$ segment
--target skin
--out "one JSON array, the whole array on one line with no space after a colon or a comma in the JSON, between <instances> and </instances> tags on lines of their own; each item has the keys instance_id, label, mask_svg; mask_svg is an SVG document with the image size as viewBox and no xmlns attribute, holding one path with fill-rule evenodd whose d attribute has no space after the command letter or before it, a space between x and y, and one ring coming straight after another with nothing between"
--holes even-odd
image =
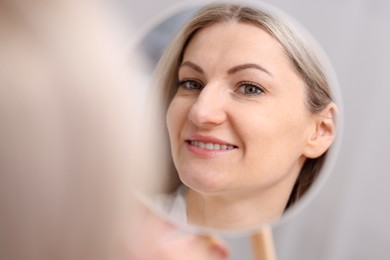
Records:
<instances>
[{"instance_id":1,"label":"skin","mask_svg":"<svg viewBox=\"0 0 390 260\"><path fill-rule=\"evenodd\" d=\"M179 78L181 82L168 110L166 119L170 138L173 159L181 180L189 189L187 200L187 212L190 223L216 228L240 228L250 226L276 218L282 214L295 181L306 158L311 155L311 141L318 133L318 124L315 116L309 111L305 102L305 84L294 70L281 45L265 31L253 25L231 21L218 23L203 29L196 33L187 46L179 72ZM232 145L234 149L214 151L200 148L190 144L190 140Z\"/></svg>"},{"instance_id":2,"label":"skin","mask_svg":"<svg viewBox=\"0 0 390 260\"><path fill-rule=\"evenodd\" d=\"M131 232L127 238L127 244L125 253L126 259L139 260L153 260L157 259L166 260L184 259L195 260L227 260L229 257L229 250L224 241L217 237L205 235L195 234L182 230L171 223L161 218L140 203L134 210L130 227Z\"/></svg>"}]
</instances>

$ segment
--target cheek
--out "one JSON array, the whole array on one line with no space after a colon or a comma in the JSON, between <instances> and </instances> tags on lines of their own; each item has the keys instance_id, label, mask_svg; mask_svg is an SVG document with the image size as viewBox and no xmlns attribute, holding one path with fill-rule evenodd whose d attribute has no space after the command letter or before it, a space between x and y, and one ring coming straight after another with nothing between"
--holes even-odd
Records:
<instances>
[{"instance_id":1,"label":"cheek","mask_svg":"<svg viewBox=\"0 0 390 260\"><path fill-rule=\"evenodd\" d=\"M300 154L307 138L308 129L310 128L310 121L304 114L306 113L292 112L288 109L282 109L279 107L278 109L274 109L267 111L263 107L263 111L255 113L245 113L242 111L237 119L236 125L241 137L242 137L246 148L253 152L249 153L255 158L264 158L266 155L270 160L273 159L278 160L279 155L286 155L291 153L291 156L295 157Z\"/></svg>"},{"instance_id":2,"label":"cheek","mask_svg":"<svg viewBox=\"0 0 390 260\"><path fill-rule=\"evenodd\" d=\"M187 117L187 110L185 106L175 98L171 101L171 102L168 108L166 116L166 122L168 130L169 135L171 140L171 143L175 141L175 138L179 138L179 134L182 127Z\"/></svg>"},{"instance_id":3,"label":"cheek","mask_svg":"<svg viewBox=\"0 0 390 260\"><path fill-rule=\"evenodd\" d=\"M166 123L170 139L172 139L172 135L175 129L177 128L174 126L178 124L175 121L175 114L176 110L174 105L173 102L171 102L168 108L166 115Z\"/></svg>"}]
</instances>

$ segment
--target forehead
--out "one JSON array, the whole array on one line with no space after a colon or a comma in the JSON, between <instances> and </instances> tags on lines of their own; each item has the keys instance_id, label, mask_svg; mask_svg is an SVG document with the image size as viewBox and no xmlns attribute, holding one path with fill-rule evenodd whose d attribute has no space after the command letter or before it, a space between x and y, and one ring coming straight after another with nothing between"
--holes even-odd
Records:
<instances>
[{"instance_id":1,"label":"forehead","mask_svg":"<svg viewBox=\"0 0 390 260\"><path fill-rule=\"evenodd\" d=\"M282 45L272 36L266 31L259 26L247 23L231 21L219 22L204 28L195 33L189 42L183 56L183 61L188 59L194 62L202 63L202 61L213 62L219 61L241 63L252 62L256 62L266 63L270 66L282 63L288 66L291 65Z\"/></svg>"}]
</instances>

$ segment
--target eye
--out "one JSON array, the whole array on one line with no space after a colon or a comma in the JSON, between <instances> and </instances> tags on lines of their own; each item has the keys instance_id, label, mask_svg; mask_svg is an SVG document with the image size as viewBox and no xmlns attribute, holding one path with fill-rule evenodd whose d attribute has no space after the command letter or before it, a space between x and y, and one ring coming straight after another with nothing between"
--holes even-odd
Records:
<instances>
[{"instance_id":1,"label":"eye","mask_svg":"<svg viewBox=\"0 0 390 260\"><path fill-rule=\"evenodd\" d=\"M181 80L183 81L179 81L179 87L184 87L185 89L192 90L202 90L203 88L203 84L201 82L194 80Z\"/></svg>"},{"instance_id":2,"label":"eye","mask_svg":"<svg viewBox=\"0 0 390 260\"><path fill-rule=\"evenodd\" d=\"M239 89L242 94L247 95L258 95L264 93L263 89L258 85L254 83L248 82L243 82L239 84Z\"/></svg>"}]
</instances>

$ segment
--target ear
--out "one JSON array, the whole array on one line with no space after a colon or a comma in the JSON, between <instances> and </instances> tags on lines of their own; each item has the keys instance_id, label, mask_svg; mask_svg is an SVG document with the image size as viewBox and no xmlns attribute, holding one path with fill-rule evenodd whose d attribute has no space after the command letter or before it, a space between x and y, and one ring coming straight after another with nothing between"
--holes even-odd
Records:
<instances>
[{"instance_id":1,"label":"ear","mask_svg":"<svg viewBox=\"0 0 390 260\"><path fill-rule=\"evenodd\" d=\"M335 123L336 119L337 107L334 103L330 103L327 107L320 112L314 115L315 124L315 128L313 132L309 136L306 144L303 151L303 155L308 158L312 158L312 159L320 157L324 153L326 152L333 142L335 138L336 131L336 127Z\"/></svg>"}]
</instances>

